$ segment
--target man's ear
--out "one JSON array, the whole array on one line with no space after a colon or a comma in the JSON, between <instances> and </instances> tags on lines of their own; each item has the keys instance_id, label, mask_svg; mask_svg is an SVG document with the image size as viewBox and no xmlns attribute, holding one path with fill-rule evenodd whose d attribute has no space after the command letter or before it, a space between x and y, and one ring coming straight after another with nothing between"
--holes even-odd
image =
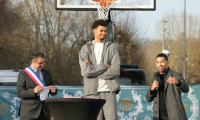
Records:
<instances>
[{"instance_id":1,"label":"man's ear","mask_svg":"<svg viewBox=\"0 0 200 120\"><path fill-rule=\"evenodd\" d=\"M169 61L168 59L167 64L169 67Z\"/></svg>"},{"instance_id":2,"label":"man's ear","mask_svg":"<svg viewBox=\"0 0 200 120\"><path fill-rule=\"evenodd\" d=\"M32 60L31 59L31 63L34 63L36 61Z\"/></svg>"},{"instance_id":3,"label":"man's ear","mask_svg":"<svg viewBox=\"0 0 200 120\"><path fill-rule=\"evenodd\" d=\"M93 29L94 34L96 30L97 29Z\"/></svg>"}]
</instances>

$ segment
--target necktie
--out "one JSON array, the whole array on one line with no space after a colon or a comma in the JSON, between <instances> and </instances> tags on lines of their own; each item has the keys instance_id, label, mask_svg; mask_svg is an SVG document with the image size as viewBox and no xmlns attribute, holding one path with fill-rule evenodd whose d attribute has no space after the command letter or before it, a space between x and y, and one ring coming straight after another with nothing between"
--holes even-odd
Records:
<instances>
[{"instance_id":1,"label":"necktie","mask_svg":"<svg viewBox=\"0 0 200 120\"><path fill-rule=\"evenodd\" d=\"M40 79L40 75L38 70L37 72L36 72Z\"/></svg>"}]
</instances>

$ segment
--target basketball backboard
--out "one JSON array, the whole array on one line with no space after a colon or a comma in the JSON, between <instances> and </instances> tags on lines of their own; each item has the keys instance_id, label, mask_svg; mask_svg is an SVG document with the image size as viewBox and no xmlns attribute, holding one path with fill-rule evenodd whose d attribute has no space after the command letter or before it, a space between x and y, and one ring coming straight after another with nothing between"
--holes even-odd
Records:
<instances>
[{"instance_id":1,"label":"basketball backboard","mask_svg":"<svg viewBox=\"0 0 200 120\"><path fill-rule=\"evenodd\" d=\"M109 9L112 10L136 10L141 11L139 10L150 11L155 11L156 9L156 0L117 0L117 2ZM55 6L56 10L61 10L78 11L97 11L97 7L93 4L92 0L55 0Z\"/></svg>"}]
</instances>

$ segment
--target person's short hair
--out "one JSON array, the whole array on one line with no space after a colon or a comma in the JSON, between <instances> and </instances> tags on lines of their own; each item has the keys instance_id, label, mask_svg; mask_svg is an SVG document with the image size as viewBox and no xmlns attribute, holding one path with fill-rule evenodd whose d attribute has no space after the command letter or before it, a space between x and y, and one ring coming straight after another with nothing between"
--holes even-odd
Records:
<instances>
[{"instance_id":1,"label":"person's short hair","mask_svg":"<svg viewBox=\"0 0 200 120\"><path fill-rule=\"evenodd\" d=\"M92 29L94 29L98 27L98 26L102 26L107 27L107 22L105 20L101 19L99 20L95 20L92 25Z\"/></svg>"},{"instance_id":2,"label":"person's short hair","mask_svg":"<svg viewBox=\"0 0 200 120\"><path fill-rule=\"evenodd\" d=\"M156 58L159 57L164 57L167 62L168 60L168 58L166 54L161 53L157 55Z\"/></svg>"},{"instance_id":3,"label":"person's short hair","mask_svg":"<svg viewBox=\"0 0 200 120\"><path fill-rule=\"evenodd\" d=\"M33 52L31 55L31 60L35 60L35 61L39 58L45 58L45 55L43 53L39 52Z\"/></svg>"}]
</instances>

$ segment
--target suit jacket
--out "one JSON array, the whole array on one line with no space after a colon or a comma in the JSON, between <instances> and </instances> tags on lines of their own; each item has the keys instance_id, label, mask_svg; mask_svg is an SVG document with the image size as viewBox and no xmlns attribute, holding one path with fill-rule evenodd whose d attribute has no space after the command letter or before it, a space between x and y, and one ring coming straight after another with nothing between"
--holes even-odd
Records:
<instances>
[{"instance_id":1,"label":"suit jacket","mask_svg":"<svg viewBox=\"0 0 200 120\"><path fill-rule=\"evenodd\" d=\"M168 115L169 120L187 120L187 118L183 104L181 98L181 94L182 92L185 93L189 92L189 87L186 83L181 73L180 73L173 71L169 68L168 73L165 73L164 77L165 83L164 94L166 107ZM152 78L151 81L150 85L145 97L148 102L152 102L153 100L153 120L159 120L159 91L155 91L155 89L152 95L150 92L150 91L153 81L154 83L154 78ZM178 86L174 84L168 84L167 79L170 77L168 76L174 77L182 83L180 84L182 85Z\"/></svg>"},{"instance_id":2,"label":"suit jacket","mask_svg":"<svg viewBox=\"0 0 200 120\"><path fill-rule=\"evenodd\" d=\"M22 117L31 118L38 118L41 111L42 110L43 110L45 117L48 118L50 117L50 111L45 101L40 101L39 96L37 96L37 92L35 95L34 90L34 89L37 85L28 75L25 71L21 71L19 74L17 84L17 97L21 98L21 101L19 110L18 115ZM53 82L51 77L50 72L47 71L43 69L41 71L43 75L43 80L46 85L46 86L53 85ZM52 91L50 90L49 94L53 95L53 96L57 94L57 88L55 93L50 92Z\"/></svg>"}]
</instances>

